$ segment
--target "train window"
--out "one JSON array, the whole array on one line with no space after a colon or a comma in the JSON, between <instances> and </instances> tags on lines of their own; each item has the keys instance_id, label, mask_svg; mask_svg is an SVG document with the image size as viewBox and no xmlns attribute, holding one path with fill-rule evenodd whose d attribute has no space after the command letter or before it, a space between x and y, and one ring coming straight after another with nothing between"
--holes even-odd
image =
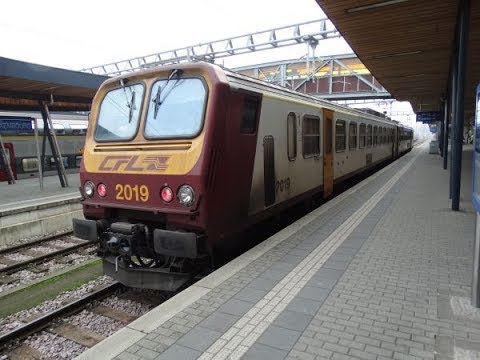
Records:
<instances>
[{"instance_id":1,"label":"train window","mask_svg":"<svg viewBox=\"0 0 480 360\"><path fill-rule=\"evenodd\" d=\"M164 79L156 81L152 87L145 127L145 136L148 138L193 138L200 132L202 128L207 95L206 87L202 80L197 78L182 78L178 79L174 77L171 81ZM242 119L245 119L245 131L255 131L254 127L251 123L256 117L256 109L257 101L253 98L247 97L245 99Z\"/></svg>"},{"instance_id":2,"label":"train window","mask_svg":"<svg viewBox=\"0 0 480 360\"><path fill-rule=\"evenodd\" d=\"M349 150L355 150L357 147L357 123L353 122L350 122L349 125Z\"/></svg>"},{"instance_id":3,"label":"train window","mask_svg":"<svg viewBox=\"0 0 480 360\"><path fill-rule=\"evenodd\" d=\"M320 155L320 118L308 115L305 115L303 118L302 134L303 142L303 146L302 150L304 158L314 157Z\"/></svg>"},{"instance_id":4,"label":"train window","mask_svg":"<svg viewBox=\"0 0 480 360\"><path fill-rule=\"evenodd\" d=\"M342 120L338 120L336 121L335 130L335 148L336 152L340 152L345 151L346 147L346 122Z\"/></svg>"},{"instance_id":5,"label":"train window","mask_svg":"<svg viewBox=\"0 0 480 360\"><path fill-rule=\"evenodd\" d=\"M136 84L114 89L108 92L102 101L95 131L95 139L101 141L109 141L128 140L134 137L137 130L139 116L141 109L141 104L143 100L144 88L143 84Z\"/></svg>"},{"instance_id":6,"label":"train window","mask_svg":"<svg viewBox=\"0 0 480 360\"><path fill-rule=\"evenodd\" d=\"M62 156L63 167L64 166L66 169L68 166L68 157L64 156ZM52 157L50 159L50 165L52 168L55 164L55 159L56 158Z\"/></svg>"},{"instance_id":7,"label":"train window","mask_svg":"<svg viewBox=\"0 0 480 360\"><path fill-rule=\"evenodd\" d=\"M364 148L366 143L366 125L364 124L360 124L359 135L359 148Z\"/></svg>"},{"instance_id":8,"label":"train window","mask_svg":"<svg viewBox=\"0 0 480 360\"><path fill-rule=\"evenodd\" d=\"M254 134L256 131L257 114L258 104L258 99L253 97L245 97L241 123L240 132L244 134Z\"/></svg>"},{"instance_id":9,"label":"train window","mask_svg":"<svg viewBox=\"0 0 480 360\"><path fill-rule=\"evenodd\" d=\"M82 158L82 155L76 155L75 158L75 165L76 167L80 167Z\"/></svg>"},{"instance_id":10,"label":"train window","mask_svg":"<svg viewBox=\"0 0 480 360\"><path fill-rule=\"evenodd\" d=\"M375 126L373 128L373 146L377 146L378 142L378 128L379 127Z\"/></svg>"},{"instance_id":11,"label":"train window","mask_svg":"<svg viewBox=\"0 0 480 360\"><path fill-rule=\"evenodd\" d=\"M382 139L381 143L384 144L386 143L386 128L384 127L382 128L381 129L382 134L381 132Z\"/></svg>"},{"instance_id":12,"label":"train window","mask_svg":"<svg viewBox=\"0 0 480 360\"><path fill-rule=\"evenodd\" d=\"M372 125L368 125L367 128L367 146L370 147L372 146Z\"/></svg>"},{"instance_id":13,"label":"train window","mask_svg":"<svg viewBox=\"0 0 480 360\"><path fill-rule=\"evenodd\" d=\"M24 172L30 172L37 171L38 169L38 160L35 158L25 158L23 159L22 160L22 167Z\"/></svg>"},{"instance_id":14,"label":"train window","mask_svg":"<svg viewBox=\"0 0 480 360\"><path fill-rule=\"evenodd\" d=\"M287 117L287 135L288 141L287 145L288 159L291 161L295 160L297 155L297 151L296 134L297 134L296 127L296 117L295 113L291 112L290 112Z\"/></svg>"},{"instance_id":15,"label":"train window","mask_svg":"<svg viewBox=\"0 0 480 360\"><path fill-rule=\"evenodd\" d=\"M72 135L85 135L86 133L86 129L73 129L72 131Z\"/></svg>"}]
</instances>

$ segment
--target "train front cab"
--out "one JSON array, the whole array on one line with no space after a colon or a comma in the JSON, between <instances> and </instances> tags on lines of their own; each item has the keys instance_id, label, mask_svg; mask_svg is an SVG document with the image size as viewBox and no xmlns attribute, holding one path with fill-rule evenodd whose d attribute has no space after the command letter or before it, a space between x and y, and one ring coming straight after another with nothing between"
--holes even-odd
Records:
<instances>
[{"instance_id":1,"label":"train front cab","mask_svg":"<svg viewBox=\"0 0 480 360\"><path fill-rule=\"evenodd\" d=\"M205 192L209 180L206 175L211 159L210 147L204 145L212 140L213 133L210 128L216 118L223 99L216 95L225 84L217 70L209 66L186 66L179 70L174 67L141 72L125 78L107 80L99 90L92 104L91 121L87 134L80 173L83 210L85 219L74 219L74 234L81 238L98 241L98 254L103 257L104 272L128 286L168 290L175 290L184 285L209 261L206 239L207 207Z\"/></svg>"},{"instance_id":2,"label":"train front cab","mask_svg":"<svg viewBox=\"0 0 480 360\"><path fill-rule=\"evenodd\" d=\"M247 90L231 89L223 71L206 63L179 66L180 72L174 66L134 74L126 78L108 80L99 90L92 105L91 122L87 133L80 174L83 209L85 220L74 219L74 231L77 237L99 241L98 254L103 257L104 272L127 286L173 291L186 284L196 273L211 266L212 252L228 243L233 236L240 233L248 218L249 198L257 138L257 130L260 113L261 95ZM128 135L118 138L125 129ZM194 129L189 129L190 124L195 124ZM113 121L107 121L107 113ZM105 99L113 100L107 104Z\"/></svg>"}]
</instances>

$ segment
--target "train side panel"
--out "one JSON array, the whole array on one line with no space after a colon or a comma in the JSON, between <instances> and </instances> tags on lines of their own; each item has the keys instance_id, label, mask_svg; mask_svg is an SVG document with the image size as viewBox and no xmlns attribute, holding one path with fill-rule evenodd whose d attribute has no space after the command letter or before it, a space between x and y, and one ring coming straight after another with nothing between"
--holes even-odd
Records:
<instances>
[{"instance_id":1,"label":"train side panel","mask_svg":"<svg viewBox=\"0 0 480 360\"><path fill-rule=\"evenodd\" d=\"M320 142L319 154L314 156L303 156L303 133L304 117L306 116L318 121L319 136L322 137L322 108L309 106L300 102L286 100L279 97L264 95L260 119L253 170L249 209L249 215L252 216L261 212L266 209L316 189L320 190L323 183L323 170L322 143ZM293 139L287 147L289 135ZM273 172L270 164L273 157Z\"/></svg>"},{"instance_id":2,"label":"train side panel","mask_svg":"<svg viewBox=\"0 0 480 360\"><path fill-rule=\"evenodd\" d=\"M32 177L38 172L37 153L35 141L35 137L31 135L18 135L16 136L4 136L4 141L12 144L15 152L15 165L17 172L18 179ZM57 135L57 139L62 156L64 165L67 171L78 171L80 166L80 162L85 141L85 136L81 135ZM55 171L55 167L53 161L50 147L47 140L45 153L46 157L46 176L51 171ZM39 141L40 151L42 151L42 137L39 135Z\"/></svg>"},{"instance_id":3,"label":"train side panel","mask_svg":"<svg viewBox=\"0 0 480 360\"><path fill-rule=\"evenodd\" d=\"M369 119L337 112L335 113L334 134L334 176L335 182L343 181L349 177L367 169L375 165L393 158L393 152L394 142L392 132L394 128L391 124L387 124Z\"/></svg>"}]
</instances>

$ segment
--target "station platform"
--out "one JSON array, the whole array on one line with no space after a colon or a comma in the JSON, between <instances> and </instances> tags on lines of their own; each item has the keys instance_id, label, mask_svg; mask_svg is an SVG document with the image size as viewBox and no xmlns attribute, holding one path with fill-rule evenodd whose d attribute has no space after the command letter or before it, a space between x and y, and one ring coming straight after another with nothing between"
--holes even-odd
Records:
<instances>
[{"instance_id":1,"label":"station platform","mask_svg":"<svg viewBox=\"0 0 480 360\"><path fill-rule=\"evenodd\" d=\"M71 229L71 218L76 217L82 217L79 188L79 173L67 174L69 186L65 188L61 187L60 182L57 176L48 176L44 178L44 187L41 191L38 178L32 178L16 180L16 184L9 184L5 182L0 182L0 248L9 245L14 245L17 241L34 237L39 237L61 231Z\"/></svg>"},{"instance_id":2,"label":"station platform","mask_svg":"<svg viewBox=\"0 0 480 360\"><path fill-rule=\"evenodd\" d=\"M331 359L480 359L480 312L470 306L471 277L475 214L470 201L471 165L471 148L464 151L461 211L451 212L448 196L449 173L441 168L441 157L428 154L428 144L423 144L367 179L353 187L170 299L81 355L78 359Z\"/></svg>"},{"instance_id":3,"label":"station platform","mask_svg":"<svg viewBox=\"0 0 480 360\"><path fill-rule=\"evenodd\" d=\"M40 191L39 178L32 178L16 180L16 184L9 184L6 182L0 182L0 197L2 200L0 203L0 212L32 206L51 202L60 199L75 198L79 198L80 195L78 190L80 181L78 173L73 174L67 174L67 178L69 186L65 188L61 187L58 176L50 176L44 177L44 189Z\"/></svg>"}]
</instances>

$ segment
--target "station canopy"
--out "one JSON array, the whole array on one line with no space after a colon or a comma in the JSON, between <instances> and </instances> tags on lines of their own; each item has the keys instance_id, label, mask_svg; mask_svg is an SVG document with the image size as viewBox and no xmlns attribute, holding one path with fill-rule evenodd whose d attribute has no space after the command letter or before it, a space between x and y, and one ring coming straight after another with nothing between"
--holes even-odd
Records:
<instances>
[{"instance_id":1,"label":"station canopy","mask_svg":"<svg viewBox=\"0 0 480 360\"><path fill-rule=\"evenodd\" d=\"M19 111L38 110L41 102L47 103L50 110L57 111L89 111L92 100L98 88L107 77L35 64L0 57L0 110L15 110Z\"/></svg>"},{"instance_id":2,"label":"station canopy","mask_svg":"<svg viewBox=\"0 0 480 360\"><path fill-rule=\"evenodd\" d=\"M443 111L442 99L447 98L447 93L450 67L455 51L455 43L457 16L459 1L451 0L317 0L318 4L335 25L358 56L376 78L398 101L410 101L415 112L424 111ZM465 120L470 121L474 113L475 89L480 79L480 0L471 0L470 21L470 30L468 42L465 99Z\"/></svg>"}]
</instances>

